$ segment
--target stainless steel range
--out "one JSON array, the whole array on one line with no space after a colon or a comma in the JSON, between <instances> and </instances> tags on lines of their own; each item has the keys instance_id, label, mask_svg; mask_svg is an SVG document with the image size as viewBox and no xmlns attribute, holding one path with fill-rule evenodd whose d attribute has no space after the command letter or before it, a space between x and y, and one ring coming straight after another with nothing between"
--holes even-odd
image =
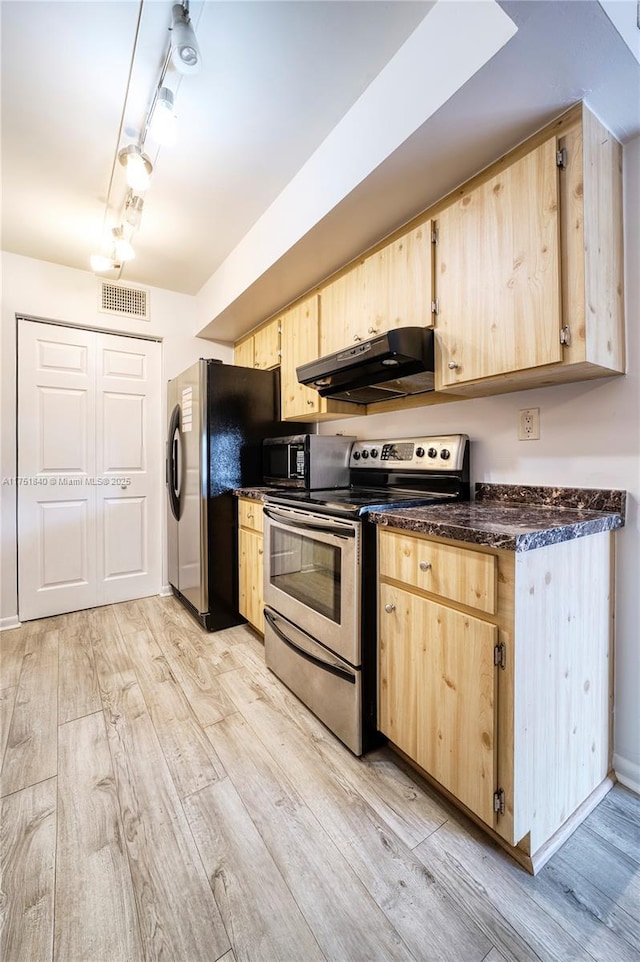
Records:
<instances>
[{"instance_id":1,"label":"stainless steel range","mask_svg":"<svg viewBox=\"0 0 640 962\"><path fill-rule=\"evenodd\" d=\"M265 508L265 654L268 667L358 756L376 741L376 526L364 523L370 511L469 499L469 444L466 435L446 436L355 442L350 452L350 486L340 489L284 492L268 496Z\"/></svg>"}]
</instances>

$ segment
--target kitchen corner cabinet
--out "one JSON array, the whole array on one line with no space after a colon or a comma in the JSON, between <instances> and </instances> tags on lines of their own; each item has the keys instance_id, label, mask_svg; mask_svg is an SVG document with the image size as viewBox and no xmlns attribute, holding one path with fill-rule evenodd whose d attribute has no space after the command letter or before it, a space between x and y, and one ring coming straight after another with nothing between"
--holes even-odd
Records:
<instances>
[{"instance_id":1,"label":"kitchen corner cabinet","mask_svg":"<svg viewBox=\"0 0 640 962\"><path fill-rule=\"evenodd\" d=\"M539 136L456 193L456 199L437 214L435 258L436 334L436 389L474 396L624 372L624 324L622 294L622 205L621 146L582 104L556 123L554 133L541 141Z\"/></svg>"},{"instance_id":2,"label":"kitchen corner cabinet","mask_svg":"<svg viewBox=\"0 0 640 962\"><path fill-rule=\"evenodd\" d=\"M379 528L379 728L417 767L462 806L532 872L539 868L608 789L610 768L612 593L612 534L607 532L518 553L432 538L404 531Z\"/></svg>"},{"instance_id":3,"label":"kitchen corner cabinet","mask_svg":"<svg viewBox=\"0 0 640 962\"><path fill-rule=\"evenodd\" d=\"M317 359L319 355L319 299L317 294L309 297L284 313L279 319L281 331L281 409L283 420L313 421L339 417L354 416L364 413L365 409L362 405L357 405L321 398L317 391L306 387L298 382L296 368L304 363Z\"/></svg>"},{"instance_id":4,"label":"kitchen corner cabinet","mask_svg":"<svg viewBox=\"0 0 640 962\"><path fill-rule=\"evenodd\" d=\"M426 326L431 324L432 277L431 222L427 221L359 261L338 278L322 287L321 294L320 356L332 353L389 329L406 326Z\"/></svg>"},{"instance_id":5,"label":"kitchen corner cabinet","mask_svg":"<svg viewBox=\"0 0 640 962\"><path fill-rule=\"evenodd\" d=\"M238 567L239 589L239 612L255 628L261 633L264 633L263 616L263 504L253 499L238 498Z\"/></svg>"},{"instance_id":6,"label":"kitchen corner cabinet","mask_svg":"<svg viewBox=\"0 0 640 962\"><path fill-rule=\"evenodd\" d=\"M234 345L234 361L236 365L265 370L277 368L280 363L280 329L278 321L274 320L255 331L251 336L239 342Z\"/></svg>"}]
</instances>

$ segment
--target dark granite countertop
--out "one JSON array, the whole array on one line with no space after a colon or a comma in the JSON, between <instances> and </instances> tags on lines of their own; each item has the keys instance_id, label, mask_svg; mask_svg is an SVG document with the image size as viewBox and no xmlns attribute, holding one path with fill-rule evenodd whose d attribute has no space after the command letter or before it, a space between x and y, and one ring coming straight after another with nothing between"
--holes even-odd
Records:
<instances>
[{"instance_id":1,"label":"dark granite countertop","mask_svg":"<svg viewBox=\"0 0 640 962\"><path fill-rule=\"evenodd\" d=\"M269 494L277 493L281 493L282 489L271 486L271 487L264 486L262 487L257 487L236 489L232 491L232 494L236 496L259 501L264 501Z\"/></svg>"},{"instance_id":2,"label":"dark granite countertop","mask_svg":"<svg viewBox=\"0 0 640 962\"><path fill-rule=\"evenodd\" d=\"M627 492L590 489L530 487L522 486L478 484L476 488L476 501L372 512L367 517L373 523L429 535L519 552L531 550L548 545L623 527ZM596 503L601 510L593 510Z\"/></svg>"}]
</instances>

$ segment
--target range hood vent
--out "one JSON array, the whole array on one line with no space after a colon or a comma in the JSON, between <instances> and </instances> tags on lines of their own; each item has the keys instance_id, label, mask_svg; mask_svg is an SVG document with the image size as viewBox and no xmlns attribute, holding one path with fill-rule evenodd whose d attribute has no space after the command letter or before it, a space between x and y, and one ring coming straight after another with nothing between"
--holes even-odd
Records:
<instances>
[{"instance_id":1,"label":"range hood vent","mask_svg":"<svg viewBox=\"0 0 640 962\"><path fill-rule=\"evenodd\" d=\"M402 397L434 390L434 334L431 328L405 327L388 331L371 339L298 367L297 374L299 382L315 389L324 397L362 404Z\"/></svg>"}]
</instances>

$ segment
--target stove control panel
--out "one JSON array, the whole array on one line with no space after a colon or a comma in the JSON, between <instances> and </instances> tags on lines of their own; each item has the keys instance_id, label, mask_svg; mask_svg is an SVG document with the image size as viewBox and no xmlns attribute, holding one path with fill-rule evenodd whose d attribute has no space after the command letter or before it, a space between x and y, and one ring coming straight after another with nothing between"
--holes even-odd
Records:
<instances>
[{"instance_id":1,"label":"stove control panel","mask_svg":"<svg viewBox=\"0 0 640 962\"><path fill-rule=\"evenodd\" d=\"M429 472L440 471L458 471L462 470L468 438L465 434L444 436L365 441L356 441L351 448L350 469L378 467L383 470L393 470L404 469Z\"/></svg>"}]
</instances>

